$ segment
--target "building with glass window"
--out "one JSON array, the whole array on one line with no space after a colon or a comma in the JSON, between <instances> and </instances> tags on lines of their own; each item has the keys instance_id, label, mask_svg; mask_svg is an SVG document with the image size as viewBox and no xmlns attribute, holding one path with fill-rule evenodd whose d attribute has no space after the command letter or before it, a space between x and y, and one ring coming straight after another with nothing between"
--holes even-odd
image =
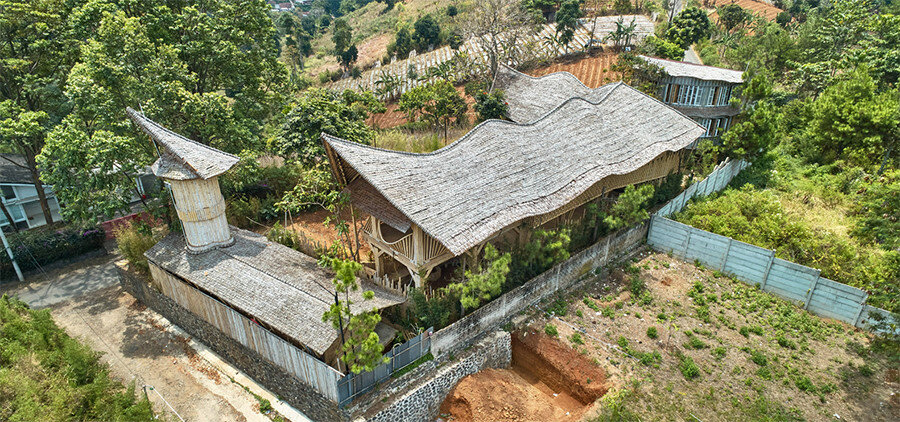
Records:
<instances>
[{"instance_id":1,"label":"building with glass window","mask_svg":"<svg viewBox=\"0 0 900 422\"><path fill-rule=\"evenodd\" d=\"M658 96L662 101L692 118L705 128L704 138L718 137L733 124L733 119L740 109L730 103L735 90L742 82L742 72L733 70L678 61L642 56L638 56L647 62L661 68L666 75L658 83L660 89Z\"/></svg>"},{"instance_id":2,"label":"building with glass window","mask_svg":"<svg viewBox=\"0 0 900 422\"><path fill-rule=\"evenodd\" d=\"M46 221L31 174L27 167L24 157L17 154L0 154L0 190L3 196L2 200L16 227L21 230L45 225ZM58 221L60 219L59 204L50 185L43 185L53 219ZM4 213L0 212L0 226L4 230L11 230L10 222Z\"/></svg>"}]
</instances>

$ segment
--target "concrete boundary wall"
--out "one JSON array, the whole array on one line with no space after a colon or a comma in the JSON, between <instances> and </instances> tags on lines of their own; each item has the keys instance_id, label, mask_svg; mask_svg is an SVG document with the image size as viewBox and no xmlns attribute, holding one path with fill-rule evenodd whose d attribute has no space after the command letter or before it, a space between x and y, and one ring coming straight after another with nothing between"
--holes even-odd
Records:
<instances>
[{"instance_id":1,"label":"concrete boundary wall","mask_svg":"<svg viewBox=\"0 0 900 422\"><path fill-rule=\"evenodd\" d=\"M775 251L738 241L731 238L702 230L665 218L682 210L691 199L698 196L705 196L723 189L741 171L750 164L741 160L721 163L706 179L691 186L659 210L651 219L647 242L656 250L666 252L686 261L697 261L706 266L734 276L741 280L795 303L814 314L842 321L858 327L872 329L876 318L890 318L889 311L865 305L868 295L864 290L821 277L821 271L775 257Z\"/></svg>"},{"instance_id":2,"label":"concrete boundary wall","mask_svg":"<svg viewBox=\"0 0 900 422\"><path fill-rule=\"evenodd\" d=\"M612 234L547 271L533 278L524 284L504 294L452 324L434 333L432 340L432 353L438 359L445 355L464 349L470 345L483 334L497 329L521 311L556 293L567 289L596 269L606 265L643 243L646 238L649 225L647 221L638 225Z\"/></svg>"},{"instance_id":3,"label":"concrete boundary wall","mask_svg":"<svg viewBox=\"0 0 900 422\"><path fill-rule=\"evenodd\" d=\"M653 216L647 242L656 250L668 253L687 261L697 261L710 268L732 275L745 282L759 286L764 290L796 303L800 306L816 314L835 319L857 326L862 318L864 305L868 295L863 290L836 282L820 276L821 271L775 257L775 252L734 240L730 238L701 230L660 216Z\"/></svg>"}]
</instances>

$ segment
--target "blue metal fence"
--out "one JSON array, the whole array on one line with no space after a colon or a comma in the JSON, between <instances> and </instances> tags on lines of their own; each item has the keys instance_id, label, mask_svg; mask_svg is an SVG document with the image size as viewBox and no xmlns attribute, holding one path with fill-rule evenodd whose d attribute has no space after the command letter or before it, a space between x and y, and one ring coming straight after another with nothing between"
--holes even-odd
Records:
<instances>
[{"instance_id":1,"label":"blue metal fence","mask_svg":"<svg viewBox=\"0 0 900 422\"><path fill-rule=\"evenodd\" d=\"M747 283L758 285L763 289L783 298L793 301L813 313L846 322L859 327L870 326L869 313L887 315L888 311L864 305L869 295L863 290L821 277L820 270L776 258L775 251L762 248L674 221L665 217L682 210L691 199L697 196L704 196L722 189L743 169L750 165L743 161L734 161L721 164L702 182L695 184L661 208L652 218L647 241L654 249L666 252L686 261L698 261L710 268L730 274Z\"/></svg>"},{"instance_id":2,"label":"blue metal fence","mask_svg":"<svg viewBox=\"0 0 900 422\"><path fill-rule=\"evenodd\" d=\"M340 406L344 406L356 397L369 391L377 384L391 377L393 373L402 369L429 353L431 348L431 336L434 327L430 327L415 337L403 344L395 345L389 352L383 355L388 360L370 372L364 372L357 374L349 373L336 382Z\"/></svg>"}]
</instances>

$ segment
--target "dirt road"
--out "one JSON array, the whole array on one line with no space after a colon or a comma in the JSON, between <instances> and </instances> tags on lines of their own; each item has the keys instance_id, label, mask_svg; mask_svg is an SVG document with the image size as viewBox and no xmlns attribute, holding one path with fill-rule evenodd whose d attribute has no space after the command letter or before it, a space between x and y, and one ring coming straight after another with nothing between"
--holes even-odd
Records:
<instances>
[{"instance_id":1,"label":"dirt road","mask_svg":"<svg viewBox=\"0 0 900 422\"><path fill-rule=\"evenodd\" d=\"M289 420L302 422L308 419L210 351L206 346L196 341L153 311L147 308L120 288L114 263L118 255L108 255L87 260L29 278L27 284L8 285L4 292L17 296L34 308L50 308L54 321L71 335L102 354L101 360L109 364L113 377L127 384L133 381L137 389L146 391L155 411L168 421L268 421L277 413ZM260 401L257 397L269 400L276 413L262 414L259 409Z\"/></svg>"},{"instance_id":2,"label":"dirt road","mask_svg":"<svg viewBox=\"0 0 900 422\"><path fill-rule=\"evenodd\" d=\"M109 364L113 376L127 383L133 380L138 388L147 385L147 393L157 412L166 413L169 420L204 421L269 421L268 417L259 412L259 402L239 384L230 380L229 375L219 370L198 354L187 337L174 334L163 319L116 286L112 286L52 308L53 319L70 334L104 354L101 359Z\"/></svg>"}]
</instances>

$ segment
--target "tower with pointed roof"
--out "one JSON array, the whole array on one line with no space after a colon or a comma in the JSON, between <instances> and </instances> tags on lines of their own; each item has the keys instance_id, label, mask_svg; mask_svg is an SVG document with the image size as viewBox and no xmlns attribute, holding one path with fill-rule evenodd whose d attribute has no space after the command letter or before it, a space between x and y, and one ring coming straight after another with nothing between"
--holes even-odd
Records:
<instances>
[{"instance_id":1,"label":"tower with pointed roof","mask_svg":"<svg viewBox=\"0 0 900 422\"><path fill-rule=\"evenodd\" d=\"M225 216L226 205L219 186L218 177L236 164L240 158L189 139L171 131L149 119L139 112L127 107L127 115L135 124L155 142L159 152L159 158L151 167L154 174L166 181L171 188L172 198L179 218L182 224L187 248L190 252L199 253L215 248L228 246L235 242Z\"/></svg>"}]
</instances>

